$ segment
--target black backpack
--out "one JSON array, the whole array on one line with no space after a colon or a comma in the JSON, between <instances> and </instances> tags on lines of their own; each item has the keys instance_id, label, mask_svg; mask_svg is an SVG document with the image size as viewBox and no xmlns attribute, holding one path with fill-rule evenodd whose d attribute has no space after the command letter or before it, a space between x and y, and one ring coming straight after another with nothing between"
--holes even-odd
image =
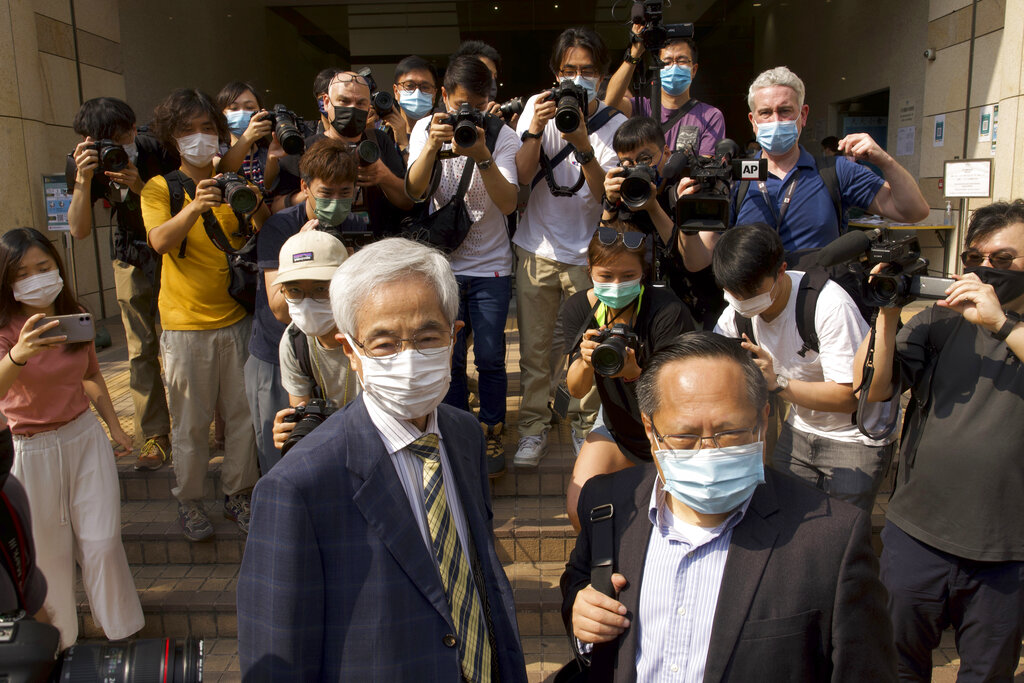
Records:
<instances>
[{"instance_id":1,"label":"black backpack","mask_svg":"<svg viewBox=\"0 0 1024 683\"><path fill-rule=\"evenodd\" d=\"M287 331L289 342L294 353L300 369L303 374L311 380L312 386L310 394L312 399L325 399L324 390L317 382L315 374L313 370L308 340L306 336L299 328L293 324L288 326Z\"/></svg>"}]
</instances>

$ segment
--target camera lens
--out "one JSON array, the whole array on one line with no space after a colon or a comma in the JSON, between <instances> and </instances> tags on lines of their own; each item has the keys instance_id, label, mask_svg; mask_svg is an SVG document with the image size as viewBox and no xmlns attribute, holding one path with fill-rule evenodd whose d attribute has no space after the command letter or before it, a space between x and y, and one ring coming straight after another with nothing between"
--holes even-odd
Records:
<instances>
[{"instance_id":1,"label":"camera lens","mask_svg":"<svg viewBox=\"0 0 1024 683\"><path fill-rule=\"evenodd\" d=\"M620 188L620 194L623 202L630 210L637 210L649 201L652 193L651 184L654 180L654 174L649 166L637 166L628 171Z\"/></svg>"},{"instance_id":2,"label":"camera lens","mask_svg":"<svg viewBox=\"0 0 1024 683\"><path fill-rule=\"evenodd\" d=\"M226 203L230 205L231 209L237 213L248 214L257 208L259 204L260 198L257 192L238 177L225 180L222 185L223 198Z\"/></svg>"},{"instance_id":3,"label":"camera lens","mask_svg":"<svg viewBox=\"0 0 1024 683\"><path fill-rule=\"evenodd\" d=\"M467 120L462 120L455 126L454 133L454 141L461 147L471 147L476 144L478 135L477 128L474 122Z\"/></svg>"},{"instance_id":4,"label":"camera lens","mask_svg":"<svg viewBox=\"0 0 1024 683\"><path fill-rule=\"evenodd\" d=\"M275 122L274 130L279 142L286 153L290 155L303 153L305 149L304 137L298 128L295 116L283 104L274 106L273 114Z\"/></svg>"},{"instance_id":5,"label":"camera lens","mask_svg":"<svg viewBox=\"0 0 1024 683\"><path fill-rule=\"evenodd\" d=\"M380 157L380 149L376 142L372 140L363 140L356 147L356 154L358 159L358 163L363 166L367 166L376 162Z\"/></svg>"},{"instance_id":6,"label":"camera lens","mask_svg":"<svg viewBox=\"0 0 1024 683\"><path fill-rule=\"evenodd\" d=\"M391 93L384 91L377 91L372 97L372 106L381 117L389 113L393 110L395 102L393 95Z\"/></svg>"},{"instance_id":7,"label":"camera lens","mask_svg":"<svg viewBox=\"0 0 1024 683\"><path fill-rule=\"evenodd\" d=\"M607 340L599 345L593 350L591 361L596 373L605 376L615 375L622 370L627 355L626 340L619 336L612 336Z\"/></svg>"},{"instance_id":8,"label":"camera lens","mask_svg":"<svg viewBox=\"0 0 1024 683\"><path fill-rule=\"evenodd\" d=\"M100 157L100 161L104 171L121 171L129 165L130 161L127 153L121 145L114 146L105 146L101 148Z\"/></svg>"},{"instance_id":9,"label":"camera lens","mask_svg":"<svg viewBox=\"0 0 1024 683\"><path fill-rule=\"evenodd\" d=\"M327 419L335 410L328 408L309 412L304 412L301 418L296 423L292 431L280 449L283 456L299 441L306 436Z\"/></svg>"},{"instance_id":10,"label":"camera lens","mask_svg":"<svg viewBox=\"0 0 1024 683\"><path fill-rule=\"evenodd\" d=\"M513 116L522 114L524 107L524 102L522 97L516 97L501 105L500 110L503 118L507 120L511 119Z\"/></svg>"},{"instance_id":11,"label":"camera lens","mask_svg":"<svg viewBox=\"0 0 1024 683\"><path fill-rule=\"evenodd\" d=\"M59 665L59 680L72 682L101 680L113 683L140 683L152 681L165 681L169 683L198 683L202 680L203 654L202 640L189 638L182 641L168 639L142 639L125 645L99 644L75 645L64 652Z\"/></svg>"},{"instance_id":12,"label":"camera lens","mask_svg":"<svg viewBox=\"0 0 1024 683\"><path fill-rule=\"evenodd\" d=\"M581 122L580 104L575 96L567 95L562 97L558 100L555 117L554 117L556 128L563 133L570 133L576 130L580 126Z\"/></svg>"}]
</instances>

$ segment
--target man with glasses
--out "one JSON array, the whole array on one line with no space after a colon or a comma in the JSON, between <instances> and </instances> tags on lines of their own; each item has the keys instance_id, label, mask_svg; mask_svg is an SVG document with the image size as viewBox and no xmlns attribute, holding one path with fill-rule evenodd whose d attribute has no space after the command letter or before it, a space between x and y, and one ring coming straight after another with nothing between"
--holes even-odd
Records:
<instances>
[{"instance_id":1,"label":"man with glasses","mask_svg":"<svg viewBox=\"0 0 1024 683\"><path fill-rule=\"evenodd\" d=\"M519 447L513 463L520 467L535 467L545 454L551 413L547 405L552 391L553 368L563 360L562 349L552 345L560 301L591 286L586 267L586 250L600 216L605 173L618 163L611 143L615 131L626 119L597 100L597 87L608 66L607 51L599 35L589 28L569 28L556 41L550 62L551 71L559 82L571 82L586 92L587 106L575 131L560 133L555 120L557 102L548 98L550 90L529 98L516 129L523 142L516 159L519 181L532 187L526 208L513 239L518 257L516 282L517 316L520 339L522 398L519 417ZM593 422L598 402L594 392L572 409L573 442L577 453Z\"/></svg>"},{"instance_id":2,"label":"man with glasses","mask_svg":"<svg viewBox=\"0 0 1024 683\"><path fill-rule=\"evenodd\" d=\"M407 131L404 141L397 141L404 158L408 159L409 136L416 122L428 116L433 112L437 97L437 76L435 68L426 60L418 56L412 55L401 60L395 68L393 91L395 99L399 106L400 114L404 122L404 130Z\"/></svg>"},{"instance_id":3,"label":"man with glasses","mask_svg":"<svg viewBox=\"0 0 1024 683\"><path fill-rule=\"evenodd\" d=\"M870 540L870 515L763 467L763 435L768 414L767 387L758 367L738 344L712 333L696 332L683 335L649 361L637 385L637 395L654 462L590 480L583 488L578 509L582 528L562 579L563 615L574 649L590 666L590 680L645 683L657 681L895 681L895 661L891 632Z\"/></svg>"},{"instance_id":4,"label":"man with glasses","mask_svg":"<svg viewBox=\"0 0 1024 683\"><path fill-rule=\"evenodd\" d=\"M786 270L782 241L777 233L765 224L736 226L723 234L713 254L712 271L730 306L721 315L714 331L742 341L742 347L753 354L771 392L792 406L779 434L771 464L777 470L796 476L840 499L846 500L869 512L893 454L895 434L877 439L864 435L851 418L857 407L851 364L856 350L870 329L853 300L841 285L829 280L819 292L814 313L814 330L818 337L818 351L806 348L798 328L798 295L806 273ZM892 399L886 403L870 405L863 415L865 425L871 433L879 433L898 408ZM752 339L742 334L736 316L751 319Z\"/></svg>"},{"instance_id":5,"label":"man with glasses","mask_svg":"<svg viewBox=\"0 0 1024 683\"><path fill-rule=\"evenodd\" d=\"M642 63L645 47L638 35L644 26L633 25L634 39L625 54L622 63L610 79L604 101L611 106L618 108L628 116L638 115L655 117L660 124L666 145L673 151L691 148L697 155L712 155L717 142L725 137L725 126L723 114L719 109L691 97L690 86L698 71L696 42L689 38L670 39L659 51L661 90L661 111L654 115L650 98L640 95L625 97L637 65Z\"/></svg>"},{"instance_id":6,"label":"man with glasses","mask_svg":"<svg viewBox=\"0 0 1024 683\"><path fill-rule=\"evenodd\" d=\"M946 628L955 628L961 680L1012 680L1020 658L1024 601L1020 575L1024 565L1024 468L1021 463L1024 426L1024 324L1024 199L983 206L972 215L961 260L966 269L938 303L918 314L899 330L901 308L882 308L877 318L869 401L885 401L909 388L910 400L905 417L898 477L883 530L882 579L889 592L889 606L895 631L901 677L905 680L929 680L932 654ZM853 364L855 383L859 385L870 341L864 341Z\"/></svg>"},{"instance_id":7,"label":"man with glasses","mask_svg":"<svg viewBox=\"0 0 1024 683\"><path fill-rule=\"evenodd\" d=\"M489 490L484 461L485 440L474 417L442 402L449 384L453 338L460 329L458 283L442 253L398 237L373 243L345 260L332 279L329 295L340 342L364 390L360 396L301 440L254 489L252 532L241 566L238 587L239 655L245 680L466 681L523 683L527 680L510 585L494 549Z\"/></svg>"}]
</instances>

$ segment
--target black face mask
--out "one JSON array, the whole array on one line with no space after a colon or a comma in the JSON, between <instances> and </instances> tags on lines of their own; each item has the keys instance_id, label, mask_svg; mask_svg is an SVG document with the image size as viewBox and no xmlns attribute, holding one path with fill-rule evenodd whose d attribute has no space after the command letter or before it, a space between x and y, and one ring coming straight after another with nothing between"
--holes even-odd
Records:
<instances>
[{"instance_id":1,"label":"black face mask","mask_svg":"<svg viewBox=\"0 0 1024 683\"><path fill-rule=\"evenodd\" d=\"M333 106L334 117L331 124L337 133L343 137L350 138L360 135L365 129L368 115L367 111L360 108Z\"/></svg>"},{"instance_id":2,"label":"black face mask","mask_svg":"<svg viewBox=\"0 0 1024 683\"><path fill-rule=\"evenodd\" d=\"M1001 304L1005 306L1013 302L1024 294L1024 271L1018 271L1006 269L999 269L981 266L965 268L965 273L975 273L983 283L993 286Z\"/></svg>"}]
</instances>

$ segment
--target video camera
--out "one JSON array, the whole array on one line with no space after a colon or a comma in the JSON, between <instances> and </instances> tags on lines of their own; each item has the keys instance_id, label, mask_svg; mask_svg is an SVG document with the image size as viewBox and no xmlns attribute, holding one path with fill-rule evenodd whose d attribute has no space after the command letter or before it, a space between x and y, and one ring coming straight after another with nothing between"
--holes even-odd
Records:
<instances>
[{"instance_id":1,"label":"video camera","mask_svg":"<svg viewBox=\"0 0 1024 683\"><path fill-rule=\"evenodd\" d=\"M647 50L655 51L661 49L667 41L683 38L692 38L694 34L693 23L663 24L663 2L659 0L634 0L631 12L632 24L644 26L636 38L642 42Z\"/></svg>"},{"instance_id":2,"label":"video camera","mask_svg":"<svg viewBox=\"0 0 1024 683\"><path fill-rule=\"evenodd\" d=\"M297 406L292 414L281 418L283 422L295 423L295 426L287 439L281 447L281 453L283 457L291 447L321 424L329 417L338 410L336 403L328 399L313 398L304 406Z\"/></svg>"},{"instance_id":3,"label":"video camera","mask_svg":"<svg viewBox=\"0 0 1024 683\"><path fill-rule=\"evenodd\" d=\"M442 125L450 125L454 127L454 140L460 147L467 148L476 144L478 136L477 128L483 128L485 124L485 114L474 108L467 103L463 103L455 113L444 118L439 121Z\"/></svg>"},{"instance_id":4,"label":"video camera","mask_svg":"<svg viewBox=\"0 0 1024 683\"><path fill-rule=\"evenodd\" d=\"M282 104L276 104L268 113L266 120L270 121L281 146L288 155L301 154L305 151L305 142L302 130L305 126L303 119Z\"/></svg>"},{"instance_id":5,"label":"video camera","mask_svg":"<svg viewBox=\"0 0 1024 683\"><path fill-rule=\"evenodd\" d=\"M701 230L722 231L728 228L730 223L730 191L733 180L763 181L767 179L767 159L737 159L739 148L734 141L726 138L717 142L713 157L697 156L691 147L674 153L667 164L664 174L667 178L688 177L700 182L701 190L695 194L680 196L676 204L675 216L676 224L683 230Z\"/></svg>"},{"instance_id":6,"label":"video camera","mask_svg":"<svg viewBox=\"0 0 1024 683\"><path fill-rule=\"evenodd\" d=\"M554 118L556 128L563 133L571 133L582 125L584 116L589 104L586 89L570 81L562 81L550 90L550 94L542 101L552 100L556 102L556 112Z\"/></svg>"},{"instance_id":7,"label":"video camera","mask_svg":"<svg viewBox=\"0 0 1024 683\"><path fill-rule=\"evenodd\" d=\"M215 178L216 186L221 190L223 202L229 204L234 213L249 214L257 208L261 200L260 194L249 185L244 177L232 172L225 172Z\"/></svg>"},{"instance_id":8,"label":"video camera","mask_svg":"<svg viewBox=\"0 0 1024 683\"><path fill-rule=\"evenodd\" d=\"M109 139L104 139L91 143L90 147L98 152L100 168L104 171L116 172L124 169L129 165L130 159L124 147Z\"/></svg>"},{"instance_id":9,"label":"video camera","mask_svg":"<svg viewBox=\"0 0 1024 683\"><path fill-rule=\"evenodd\" d=\"M592 352L591 363L596 373L605 376L613 376L622 370L628 356L628 348L637 348L639 344L639 338L626 323L615 323L610 328L601 330L599 335L591 339L599 344Z\"/></svg>"}]
</instances>

